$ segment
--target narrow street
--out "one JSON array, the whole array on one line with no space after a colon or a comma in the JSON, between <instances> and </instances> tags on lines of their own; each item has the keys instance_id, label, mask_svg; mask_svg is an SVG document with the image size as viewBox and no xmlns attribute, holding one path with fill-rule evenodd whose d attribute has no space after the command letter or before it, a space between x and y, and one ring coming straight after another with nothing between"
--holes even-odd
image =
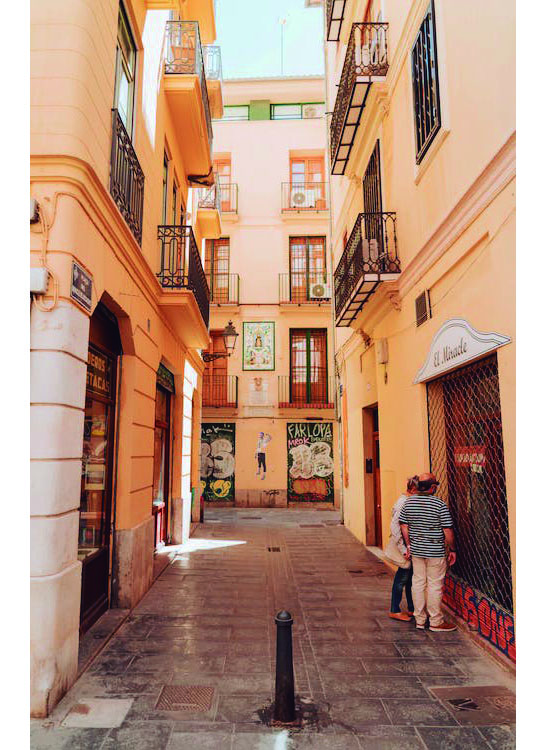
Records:
<instances>
[{"instance_id":1,"label":"narrow street","mask_svg":"<svg viewBox=\"0 0 547 750\"><path fill-rule=\"evenodd\" d=\"M123 748L155 750L202 749L251 750L310 748L333 750L455 748L501 750L514 747L514 690L511 677L461 632L435 633L417 631L412 623L395 622L387 617L392 572L340 525L338 512L252 509L207 510L205 522L182 548L107 645L46 720L32 720L31 747L77 750ZM275 676L275 614L284 608L293 615L295 691L305 712L301 729L269 727L257 712L271 706ZM201 687L195 700L202 703L200 711L171 710L164 686ZM470 698L463 710L454 704Z\"/></svg>"}]
</instances>

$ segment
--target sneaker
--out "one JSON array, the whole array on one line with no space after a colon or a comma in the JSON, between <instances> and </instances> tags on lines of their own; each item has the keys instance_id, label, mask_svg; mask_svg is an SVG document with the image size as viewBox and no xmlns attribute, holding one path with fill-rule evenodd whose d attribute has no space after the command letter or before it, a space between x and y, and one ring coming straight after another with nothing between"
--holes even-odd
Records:
<instances>
[{"instance_id":1,"label":"sneaker","mask_svg":"<svg viewBox=\"0 0 547 750\"><path fill-rule=\"evenodd\" d=\"M456 625L451 624L446 622L442 622L441 624L437 625L430 625L430 630L434 632L448 632L453 631L457 629Z\"/></svg>"},{"instance_id":2,"label":"sneaker","mask_svg":"<svg viewBox=\"0 0 547 750\"><path fill-rule=\"evenodd\" d=\"M406 614L410 616L411 617L415 616L413 611L404 611L404 614Z\"/></svg>"},{"instance_id":3,"label":"sneaker","mask_svg":"<svg viewBox=\"0 0 547 750\"><path fill-rule=\"evenodd\" d=\"M422 630L426 629L425 628L425 623L421 624L420 623L416 623L416 628Z\"/></svg>"},{"instance_id":4,"label":"sneaker","mask_svg":"<svg viewBox=\"0 0 547 750\"><path fill-rule=\"evenodd\" d=\"M409 614L405 612L393 613L390 612L389 615L390 618L401 621L408 622L412 619L409 615Z\"/></svg>"},{"instance_id":5,"label":"sneaker","mask_svg":"<svg viewBox=\"0 0 547 750\"><path fill-rule=\"evenodd\" d=\"M266 474L262 475L261 480L265 480L265 475Z\"/></svg>"}]
</instances>

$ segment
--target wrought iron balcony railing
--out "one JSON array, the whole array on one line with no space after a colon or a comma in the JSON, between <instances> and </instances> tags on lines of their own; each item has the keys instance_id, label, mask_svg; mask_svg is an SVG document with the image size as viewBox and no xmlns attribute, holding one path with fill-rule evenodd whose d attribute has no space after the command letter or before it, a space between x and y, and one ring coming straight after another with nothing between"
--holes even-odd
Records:
<instances>
[{"instance_id":1,"label":"wrought iron balcony railing","mask_svg":"<svg viewBox=\"0 0 547 750\"><path fill-rule=\"evenodd\" d=\"M238 404L238 377L225 374L213 374L205 372L203 378L202 407L220 407L237 408Z\"/></svg>"},{"instance_id":2,"label":"wrought iron balcony railing","mask_svg":"<svg viewBox=\"0 0 547 750\"><path fill-rule=\"evenodd\" d=\"M289 183L282 183L282 212L311 212L326 211L328 207L327 198L327 188L326 183L308 182L293 182Z\"/></svg>"},{"instance_id":3,"label":"wrought iron balcony railing","mask_svg":"<svg viewBox=\"0 0 547 750\"><path fill-rule=\"evenodd\" d=\"M392 212L360 213L335 271L334 280L336 325L342 327L349 327L382 281L392 281L396 279L401 269L397 249L396 224L396 214Z\"/></svg>"},{"instance_id":4,"label":"wrought iron balcony railing","mask_svg":"<svg viewBox=\"0 0 547 750\"><path fill-rule=\"evenodd\" d=\"M219 188L222 213L238 213L238 183L220 183Z\"/></svg>"},{"instance_id":5,"label":"wrought iron balcony railing","mask_svg":"<svg viewBox=\"0 0 547 750\"><path fill-rule=\"evenodd\" d=\"M208 279L211 297L211 303L220 304L224 304L239 305L239 274L217 273L209 272Z\"/></svg>"},{"instance_id":6,"label":"wrought iron balcony railing","mask_svg":"<svg viewBox=\"0 0 547 750\"><path fill-rule=\"evenodd\" d=\"M351 30L336 100L330 126L330 139L332 174L344 174L371 84L375 81L384 79L388 71L388 23L354 23Z\"/></svg>"},{"instance_id":7,"label":"wrought iron balcony railing","mask_svg":"<svg viewBox=\"0 0 547 750\"><path fill-rule=\"evenodd\" d=\"M217 45L205 45L203 48L203 53L206 79L211 81L215 80L222 81L221 47Z\"/></svg>"},{"instance_id":8,"label":"wrought iron balcony railing","mask_svg":"<svg viewBox=\"0 0 547 750\"><path fill-rule=\"evenodd\" d=\"M143 206L144 192L144 174L141 168L130 138L125 128L117 109L112 109L112 135L110 177L110 192L115 202L139 244L142 245Z\"/></svg>"},{"instance_id":9,"label":"wrought iron balcony railing","mask_svg":"<svg viewBox=\"0 0 547 750\"><path fill-rule=\"evenodd\" d=\"M193 231L191 226L181 225L159 225L158 230L158 239L160 243L160 271L157 275L162 287L168 289L177 289L188 288L193 292L204 322L207 327L209 323L210 292Z\"/></svg>"},{"instance_id":10,"label":"wrought iron balcony railing","mask_svg":"<svg viewBox=\"0 0 547 750\"><path fill-rule=\"evenodd\" d=\"M329 303L331 298L331 292L330 275L325 271L292 271L291 273L279 274L279 300L280 304Z\"/></svg>"},{"instance_id":11,"label":"wrought iron balcony railing","mask_svg":"<svg viewBox=\"0 0 547 750\"><path fill-rule=\"evenodd\" d=\"M295 372L291 375L278 375L278 404L280 408L310 408L314 409L329 408L334 409L334 377L328 377L326 369L320 368L311 368L311 372L307 373L304 368L302 372Z\"/></svg>"},{"instance_id":12,"label":"wrought iron balcony railing","mask_svg":"<svg viewBox=\"0 0 547 750\"><path fill-rule=\"evenodd\" d=\"M327 41L338 41L340 37L340 32L344 16L346 0L327 0L326 5L327 29Z\"/></svg>"},{"instance_id":13,"label":"wrought iron balcony railing","mask_svg":"<svg viewBox=\"0 0 547 750\"><path fill-rule=\"evenodd\" d=\"M198 188L198 209L204 209L217 210L220 214L221 210L221 196L217 178L211 187Z\"/></svg>"},{"instance_id":14,"label":"wrought iron balcony railing","mask_svg":"<svg viewBox=\"0 0 547 750\"><path fill-rule=\"evenodd\" d=\"M199 77L209 142L212 146L213 135L211 117L206 82L206 78L201 41L200 40L199 25L198 21L168 21L166 25L164 70L166 75L195 75Z\"/></svg>"}]
</instances>

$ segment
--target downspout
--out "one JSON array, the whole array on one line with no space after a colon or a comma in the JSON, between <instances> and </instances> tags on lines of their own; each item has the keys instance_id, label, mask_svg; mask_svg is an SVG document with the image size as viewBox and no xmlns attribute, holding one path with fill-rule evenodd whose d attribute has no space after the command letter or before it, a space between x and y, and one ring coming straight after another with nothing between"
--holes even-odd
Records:
<instances>
[{"instance_id":1,"label":"downspout","mask_svg":"<svg viewBox=\"0 0 547 750\"><path fill-rule=\"evenodd\" d=\"M115 469L113 473L112 500L112 555L111 557L112 571L110 593L110 607L112 605L115 583L117 583L115 563L116 553L116 525L117 493L117 480L119 460L119 436L121 405L120 401L121 395L122 370L123 354L119 354L118 380L117 385L116 412L115 457Z\"/></svg>"},{"instance_id":2,"label":"downspout","mask_svg":"<svg viewBox=\"0 0 547 750\"><path fill-rule=\"evenodd\" d=\"M336 357L336 323L334 289L334 261L333 238L331 164L329 115L333 113L325 112L325 119L328 173L329 219L329 250L331 270L332 289L331 296L331 322L333 346L334 375L335 389L335 416L338 427L338 443L340 483L340 509L342 524L344 521L344 469L343 462L344 456L343 443L344 439L339 405L340 401L340 391ZM325 105L326 111L329 105L328 94L327 38L326 27L326 5L325 3L324 22L324 42L323 46L324 58L324 77Z\"/></svg>"}]
</instances>

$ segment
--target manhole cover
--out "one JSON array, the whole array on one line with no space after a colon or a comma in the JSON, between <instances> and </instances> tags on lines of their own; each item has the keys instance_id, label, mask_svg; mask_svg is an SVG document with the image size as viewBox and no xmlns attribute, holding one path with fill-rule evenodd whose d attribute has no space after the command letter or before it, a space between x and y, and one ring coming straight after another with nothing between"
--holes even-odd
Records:
<instances>
[{"instance_id":1,"label":"manhole cover","mask_svg":"<svg viewBox=\"0 0 547 750\"><path fill-rule=\"evenodd\" d=\"M214 688L209 686L188 686L164 685L156 704L156 710L173 711L180 711L203 712L210 710L214 693Z\"/></svg>"},{"instance_id":2,"label":"manhole cover","mask_svg":"<svg viewBox=\"0 0 547 750\"><path fill-rule=\"evenodd\" d=\"M497 708L502 709L514 710L516 707L516 702L514 696L499 696L497 697L491 697L490 700Z\"/></svg>"},{"instance_id":3,"label":"manhole cover","mask_svg":"<svg viewBox=\"0 0 547 750\"><path fill-rule=\"evenodd\" d=\"M473 699L469 698L456 698L454 699L449 699L448 702L455 707L460 710L480 710L479 706Z\"/></svg>"},{"instance_id":4,"label":"manhole cover","mask_svg":"<svg viewBox=\"0 0 547 750\"><path fill-rule=\"evenodd\" d=\"M268 551L271 552L280 552L280 547L268 547Z\"/></svg>"}]
</instances>

